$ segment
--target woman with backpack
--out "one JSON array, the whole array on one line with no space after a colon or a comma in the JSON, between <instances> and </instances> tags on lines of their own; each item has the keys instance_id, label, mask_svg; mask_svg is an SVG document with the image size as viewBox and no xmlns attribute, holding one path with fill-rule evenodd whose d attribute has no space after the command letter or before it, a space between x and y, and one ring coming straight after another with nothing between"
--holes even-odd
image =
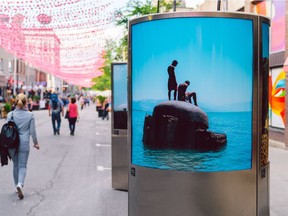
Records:
<instances>
[{"instance_id":1,"label":"woman with backpack","mask_svg":"<svg viewBox=\"0 0 288 216\"><path fill-rule=\"evenodd\" d=\"M26 96L22 93L17 95L15 103L16 107L14 111L8 113L6 122L13 120L16 124L18 128L20 142L19 143L19 149L8 149L10 157L12 158L13 164L13 174L14 182L19 198L22 199L24 198L23 189L24 184L27 170L27 163L29 155L30 149L30 135L32 138L34 146L38 151L40 147L38 143L35 127L35 120L34 116L32 112L28 111L27 104L28 102Z\"/></svg>"}]
</instances>

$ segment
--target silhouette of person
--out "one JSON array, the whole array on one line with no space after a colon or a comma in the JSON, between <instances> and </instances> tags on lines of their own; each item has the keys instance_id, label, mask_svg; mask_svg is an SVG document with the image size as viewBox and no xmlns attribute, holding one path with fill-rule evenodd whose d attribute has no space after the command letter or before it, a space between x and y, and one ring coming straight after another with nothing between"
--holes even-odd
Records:
<instances>
[{"instance_id":1,"label":"silhouette of person","mask_svg":"<svg viewBox=\"0 0 288 216\"><path fill-rule=\"evenodd\" d=\"M171 100L171 91L174 91L174 100L176 100L177 90L177 83L175 73L175 67L176 67L178 63L177 60L173 60L172 64L168 66L168 69L167 69L169 77L168 80L168 99Z\"/></svg>"},{"instance_id":2,"label":"silhouette of person","mask_svg":"<svg viewBox=\"0 0 288 216\"><path fill-rule=\"evenodd\" d=\"M194 92L188 92L186 93L187 88L190 84L190 81L186 80L184 83L179 85L178 88L178 100L181 101L186 101L186 98L188 98L189 102L192 103L191 98L192 96L194 104L196 106L198 106L197 104L197 100L196 93Z\"/></svg>"}]
</instances>

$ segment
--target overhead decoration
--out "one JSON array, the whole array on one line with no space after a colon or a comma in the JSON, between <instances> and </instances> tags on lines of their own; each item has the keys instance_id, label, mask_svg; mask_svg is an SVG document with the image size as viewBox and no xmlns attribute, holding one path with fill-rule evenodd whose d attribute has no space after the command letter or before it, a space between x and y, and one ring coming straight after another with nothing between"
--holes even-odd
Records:
<instances>
[{"instance_id":1,"label":"overhead decoration","mask_svg":"<svg viewBox=\"0 0 288 216\"><path fill-rule=\"evenodd\" d=\"M101 69L104 63L102 51L105 44L105 40L109 36L106 30L113 27L113 7L110 6L114 1L100 0L40 0L36 1L32 0L0 0L0 46L20 59L28 62L38 69L61 78L69 83L88 87L92 85L91 79L102 74Z\"/></svg>"},{"instance_id":2,"label":"overhead decoration","mask_svg":"<svg viewBox=\"0 0 288 216\"><path fill-rule=\"evenodd\" d=\"M37 20L42 24L49 24L51 21L52 19L53 18L45 14L40 14L37 16Z\"/></svg>"}]
</instances>

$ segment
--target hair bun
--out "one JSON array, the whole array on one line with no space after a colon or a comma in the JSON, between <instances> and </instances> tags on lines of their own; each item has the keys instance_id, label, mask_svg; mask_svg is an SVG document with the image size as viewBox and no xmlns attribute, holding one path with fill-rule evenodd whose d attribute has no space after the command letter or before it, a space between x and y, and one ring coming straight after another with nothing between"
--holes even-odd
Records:
<instances>
[{"instance_id":1,"label":"hair bun","mask_svg":"<svg viewBox=\"0 0 288 216\"><path fill-rule=\"evenodd\" d=\"M26 103L26 95L22 93L21 93L17 95L16 99L16 103L19 108L22 108Z\"/></svg>"}]
</instances>

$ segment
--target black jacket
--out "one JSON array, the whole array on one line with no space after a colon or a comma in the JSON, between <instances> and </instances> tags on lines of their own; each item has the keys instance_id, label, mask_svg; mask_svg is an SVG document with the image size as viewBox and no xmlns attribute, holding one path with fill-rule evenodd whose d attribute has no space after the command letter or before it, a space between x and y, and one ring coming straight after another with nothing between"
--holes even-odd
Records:
<instances>
[{"instance_id":1,"label":"black jacket","mask_svg":"<svg viewBox=\"0 0 288 216\"><path fill-rule=\"evenodd\" d=\"M0 152L1 162L1 166L8 165L8 158L11 159L11 158L10 156L7 148L3 147L0 146Z\"/></svg>"}]
</instances>

